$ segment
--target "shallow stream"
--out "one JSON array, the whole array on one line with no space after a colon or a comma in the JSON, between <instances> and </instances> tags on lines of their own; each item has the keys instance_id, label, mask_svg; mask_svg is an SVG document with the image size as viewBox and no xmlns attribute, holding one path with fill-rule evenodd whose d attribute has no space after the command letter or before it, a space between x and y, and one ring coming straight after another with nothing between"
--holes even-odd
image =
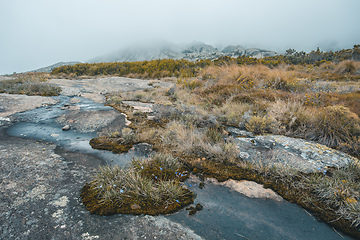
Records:
<instances>
[{"instance_id":1,"label":"shallow stream","mask_svg":"<svg viewBox=\"0 0 360 240\"><path fill-rule=\"evenodd\" d=\"M195 181L189 180L184 183L197 195L195 203L200 203L204 206L203 210L190 217L185 209L173 214L164 217L194 231L198 235L205 239L325 239L352 239L345 236L341 236L326 224L319 222L311 215L303 209L286 201L280 201L250 198L231 190L230 188L209 183L201 190ZM67 111L63 107L69 102L70 96L53 97L59 102L55 105L43 107L14 115L17 122L7 129L7 134L11 136L34 139L53 143L71 151L86 154L92 154L103 160L105 164L116 164L124 166L134 157L146 156L149 152L146 146L138 145L125 154L113 154L107 151L93 150L89 144L89 140L97 136L97 132L80 132L73 128L68 131L61 130L64 125L57 123L56 119ZM77 98L81 101L71 105L79 107L80 111L111 111L111 108L84 98ZM125 122L123 118L118 122Z\"/></svg>"}]
</instances>

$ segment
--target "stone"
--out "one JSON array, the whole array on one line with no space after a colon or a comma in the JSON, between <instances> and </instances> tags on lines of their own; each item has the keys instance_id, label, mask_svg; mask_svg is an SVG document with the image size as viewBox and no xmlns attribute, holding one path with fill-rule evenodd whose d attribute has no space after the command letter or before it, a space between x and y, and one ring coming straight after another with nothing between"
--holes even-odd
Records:
<instances>
[{"instance_id":1,"label":"stone","mask_svg":"<svg viewBox=\"0 0 360 240\"><path fill-rule=\"evenodd\" d=\"M197 211L201 211L203 209L203 205L199 203L197 203L195 207L195 208Z\"/></svg>"},{"instance_id":2,"label":"stone","mask_svg":"<svg viewBox=\"0 0 360 240\"><path fill-rule=\"evenodd\" d=\"M252 138L254 137L253 133L249 132L245 130L241 130L237 128L229 126L226 129L226 131L230 133L232 136L237 137L243 137Z\"/></svg>"},{"instance_id":3,"label":"stone","mask_svg":"<svg viewBox=\"0 0 360 240\"><path fill-rule=\"evenodd\" d=\"M231 179L221 183L214 179L209 179L208 181L214 184L215 184L227 187L246 196L250 198L256 198L271 199L277 201L282 201L283 199L282 197L275 192L273 190L264 188L263 185L256 183L257 182L243 180L239 181L233 180Z\"/></svg>"},{"instance_id":4,"label":"stone","mask_svg":"<svg viewBox=\"0 0 360 240\"><path fill-rule=\"evenodd\" d=\"M234 142L240 151L240 157L249 162L263 166L280 168L286 170L300 171L304 173L317 172L326 172L328 167L343 167L352 162L358 163L357 159L347 154L317 143L301 139L288 137L279 135L265 135L261 136L256 136L252 138L248 137L237 137Z\"/></svg>"},{"instance_id":5,"label":"stone","mask_svg":"<svg viewBox=\"0 0 360 240\"><path fill-rule=\"evenodd\" d=\"M133 204L130 206L132 210L133 210L142 209L140 208L142 207L137 204Z\"/></svg>"},{"instance_id":6,"label":"stone","mask_svg":"<svg viewBox=\"0 0 360 240\"><path fill-rule=\"evenodd\" d=\"M81 102L82 101L78 98L74 97L70 99L69 102L69 103L74 104Z\"/></svg>"},{"instance_id":7,"label":"stone","mask_svg":"<svg viewBox=\"0 0 360 240\"><path fill-rule=\"evenodd\" d=\"M70 130L71 126L70 128L70 125L65 125L62 129L63 131L67 131Z\"/></svg>"},{"instance_id":8,"label":"stone","mask_svg":"<svg viewBox=\"0 0 360 240\"><path fill-rule=\"evenodd\" d=\"M9 118L4 117L0 117L0 121L12 122L11 121L11 119Z\"/></svg>"}]
</instances>

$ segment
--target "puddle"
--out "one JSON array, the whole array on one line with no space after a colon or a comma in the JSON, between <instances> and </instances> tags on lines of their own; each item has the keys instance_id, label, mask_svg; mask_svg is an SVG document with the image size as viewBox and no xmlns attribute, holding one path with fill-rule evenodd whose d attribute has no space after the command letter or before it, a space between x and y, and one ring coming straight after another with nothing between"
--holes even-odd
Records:
<instances>
[{"instance_id":1,"label":"puddle","mask_svg":"<svg viewBox=\"0 0 360 240\"><path fill-rule=\"evenodd\" d=\"M198 188L197 182L187 181L186 184L190 190L197 194L194 205L198 203L203 204L203 210L197 212L196 214L189 216L187 211L184 209L177 213L167 216L167 218L193 230L196 234L201 236L205 239L278 239L315 239L319 240L342 239L352 239L345 236L341 237L330 227L324 223L320 223L312 216L303 209L286 201L276 201L268 199L259 199L247 197L226 187L210 183L205 185L203 189Z\"/></svg>"},{"instance_id":2,"label":"puddle","mask_svg":"<svg viewBox=\"0 0 360 240\"><path fill-rule=\"evenodd\" d=\"M109 165L117 165L124 166L131 161L133 157L143 157L149 154L147 146L143 144L137 144L128 153L120 154L114 154L108 151L92 149L88 141L97 136L97 132L82 132L72 129L65 131L62 130L63 125L56 122L57 118L65 113L68 110L62 110L65 104L69 103L70 97L62 96L53 98L59 102L53 106L43 107L20 113L14 115L17 121L16 123L9 127L6 131L8 135L17 137L28 138L54 143L69 150L89 154L93 154L102 159ZM111 108L84 98L78 98L82 101L71 105L76 106L82 111L105 111L114 110Z\"/></svg>"}]
</instances>

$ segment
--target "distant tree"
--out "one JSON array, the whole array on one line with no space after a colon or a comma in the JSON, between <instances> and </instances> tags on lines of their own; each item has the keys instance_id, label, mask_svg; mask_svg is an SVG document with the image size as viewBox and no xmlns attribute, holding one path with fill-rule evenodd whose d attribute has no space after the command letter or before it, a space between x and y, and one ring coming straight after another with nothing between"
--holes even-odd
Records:
<instances>
[{"instance_id":1,"label":"distant tree","mask_svg":"<svg viewBox=\"0 0 360 240\"><path fill-rule=\"evenodd\" d=\"M294 49L289 48L289 49L286 50L286 55L285 53L286 56L293 55L298 52Z\"/></svg>"}]
</instances>

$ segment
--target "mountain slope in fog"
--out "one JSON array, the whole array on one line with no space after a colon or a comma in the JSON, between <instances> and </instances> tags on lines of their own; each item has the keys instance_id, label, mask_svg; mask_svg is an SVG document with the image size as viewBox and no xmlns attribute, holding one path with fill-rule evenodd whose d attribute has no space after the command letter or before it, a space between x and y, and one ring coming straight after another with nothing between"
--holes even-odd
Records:
<instances>
[{"instance_id":1,"label":"mountain slope in fog","mask_svg":"<svg viewBox=\"0 0 360 240\"><path fill-rule=\"evenodd\" d=\"M203 59L215 59L224 56L236 57L245 55L246 56L250 56L258 58L269 56L273 56L277 54L276 52L272 51L255 48L246 49L241 46L228 46L221 50L207 44L199 42L195 42L191 44L181 45L177 45L169 43L163 44L131 47L109 54L94 58L88 61L89 63L106 62L112 62L139 61L159 59L184 59L192 61Z\"/></svg>"}]
</instances>

